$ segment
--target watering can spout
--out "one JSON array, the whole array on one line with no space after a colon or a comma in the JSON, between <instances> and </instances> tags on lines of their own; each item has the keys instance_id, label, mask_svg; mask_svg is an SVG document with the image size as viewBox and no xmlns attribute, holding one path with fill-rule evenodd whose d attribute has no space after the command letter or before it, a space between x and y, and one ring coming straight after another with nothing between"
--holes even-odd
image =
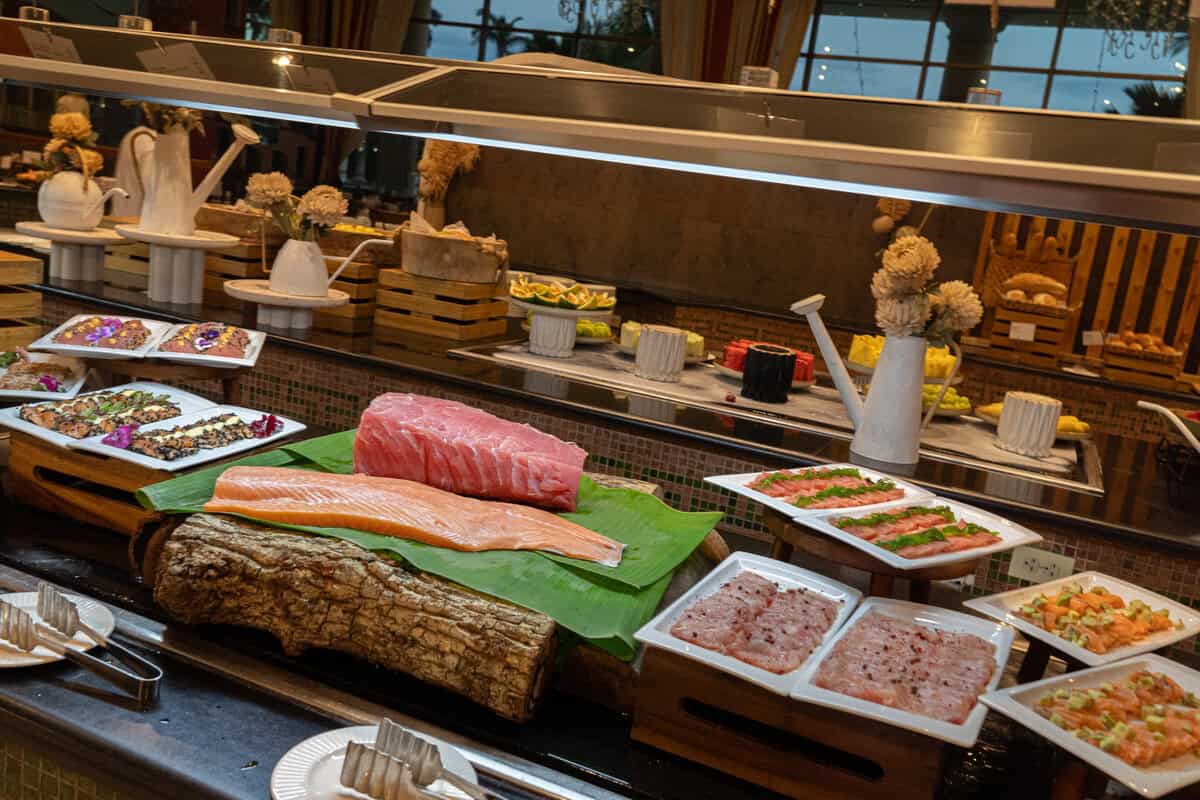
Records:
<instances>
[{"instance_id":1,"label":"watering can spout","mask_svg":"<svg viewBox=\"0 0 1200 800\"><path fill-rule=\"evenodd\" d=\"M90 206L83 215L85 219L93 214L104 205L111 196L115 194L120 194L124 199L129 199L129 193L121 187L113 187L101 195L99 199Z\"/></svg>"},{"instance_id":2,"label":"watering can spout","mask_svg":"<svg viewBox=\"0 0 1200 800\"><path fill-rule=\"evenodd\" d=\"M343 259L341 263L335 271L331 273L328 279L327 286L331 286L349 264L352 263L361 250L369 246L376 245L381 245L389 247L393 247L395 242L391 239L376 238L361 241L348 256Z\"/></svg>"},{"instance_id":3,"label":"watering can spout","mask_svg":"<svg viewBox=\"0 0 1200 800\"><path fill-rule=\"evenodd\" d=\"M234 123L231 128L235 138L233 142L196 188L191 199L193 216L197 212L243 149L249 144L257 144L261 141L259 135L246 125Z\"/></svg>"},{"instance_id":4,"label":"watering can spout","mask_svg":"<svg viewBox=\"0 0 1200 800\"><path fill-rule=\"evenodd\" d=\"M860 427L864 416L864 404L819 313L825 299L824 294L816 294L793 303L790 307L791 311L806 318L817 342L822 357L840 395L852 424L856 430Z\"/></svg>"}]
</instances>

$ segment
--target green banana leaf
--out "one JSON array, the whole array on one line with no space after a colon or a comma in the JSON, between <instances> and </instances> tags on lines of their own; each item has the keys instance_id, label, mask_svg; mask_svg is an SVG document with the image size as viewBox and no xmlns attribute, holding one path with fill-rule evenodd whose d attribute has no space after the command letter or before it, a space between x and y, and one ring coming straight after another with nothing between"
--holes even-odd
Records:
<instances>
[{"instance_id":1,"label":"green banana leaf","mask_svg":"<svg viewBox=\"0 0 1200 800\"><path fill-rule=\"evenodd\" d=\"M559 514L564 518L625 544L621 563L615 567L549 553L539 553L540 556L636 589L646 588L674 570L699 544L720 519L720 512L680 512L672 509L654 496L631 489L615 489L600 487L585 476L581 482L576 512ZM326 471L347 474L353 472L353 444L355 431L351 430L312 439L283 447L286 451Z\"/></svg>"},{"instance_id":2,"label":"green banana leaf","mask_svg":"<svg viewBox=\"0 0 1200 800\"><path fill-rule=\"evenodd\" d=\"M477 590L546 614L570 631L622 659L631 660L637 648L632 634L653 615L676 567L690 554L721 517L718 513L691 514L675 511L652 497L632 490L603 488L584 477L577 511L565 517L627 544L622 566L607 569L587 562L530 551L496 551L466 553L402 539L343 528L321 528L252 520L272 526L342 539ZM169 513L196 513L210 499L218 476L230 466L285 466L341 472L347 470L353 431L335 434L248 457L144 487L137 495L143 506Z\"/></svg>"}]
</instances>

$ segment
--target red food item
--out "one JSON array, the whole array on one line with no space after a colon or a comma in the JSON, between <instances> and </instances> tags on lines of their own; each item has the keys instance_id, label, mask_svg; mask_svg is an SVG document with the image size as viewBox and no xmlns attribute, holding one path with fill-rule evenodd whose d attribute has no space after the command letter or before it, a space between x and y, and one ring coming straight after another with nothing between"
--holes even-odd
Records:
<instances>
[{"instance_id":1,"label":"red food item","mask_svg":"<svg viewBox=\"0 0 1200 800\"><path fill-rule=\"evenodd\" d=\"M1186 418L1196 421L1200 421L1200 410L1196 410L1186 414Z\"/></svg>"},{"instance_id":2,"label":"red food item","mask_svg":"<svg viewBox=\"0 0 1200 800\"><path fill-rule=\"evenodd\" d=\"M960 725L971 712L995 671L995 646L974 635L941 631L892 618L878 612L871 612L864 616L838 642L820 665L814 683L820 687L890 707Z\"/></svg>"},{"instance_id":3,"label":"red food item","mask_svg":"<svg viewBox=\"0 0 1200 800\"><path fill-rule=\"evenodd\" d=\"M747 349L752 345L759 344L773 344L773 343L744 339L730 341L724 348L722 363L725 367L741 372L744 368ZM797 355L793 377L793 382L811 381L813 377L814 356L808 352L787 348Z\"/></svg>"},{"instance_id":4,"label":"red food item","mask_svg":"<svg viewBox=\"0 0 1200 800\"><path fill-rule=\"evenodd\" d=\"M363 414L354 441L355 472L416 481L456 493L502 500L518 501L555 509L574 510L586 452L574 444L567 443L527 425L507 421L461 403L413 394L390 393L377 396Z\"/></svg>"}]
</instances>

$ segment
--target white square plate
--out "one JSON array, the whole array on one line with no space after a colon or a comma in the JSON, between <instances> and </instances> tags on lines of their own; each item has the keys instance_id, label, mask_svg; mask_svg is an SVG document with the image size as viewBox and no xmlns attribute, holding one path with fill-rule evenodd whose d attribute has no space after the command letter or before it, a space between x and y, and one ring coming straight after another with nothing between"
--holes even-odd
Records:
<instances>
[{"instance_id":1,"label":"white square plate","mask_svg":"<svg viewBox=\"0 0 1200 800\"><path fill-rule=\"evenodd\" d=\"M162 460L139 453L102 443L103 436L97 436L74 442L69 446L73 449L88 451L138 464L153 469L175 472L257 448L269 443L305 430L306 426L300 422L276 415L282 426L279 431L264 438L243 439L221 447L210 449L202 449L198 453L171 461ZM243 421L250 423L259 419L267 413L241 407L221 405L208 408L168 420L142 425L137 431L152 431L177 427L227 413L237 414Z\"/></svg>"},{"instance_id":2,"label":"white square plate","mask_svg":"<svg viewBox=\"0 0 1200 800\"><path fill-rule=\"evenodd\" d=\"M147 382L134 382L128 384L96 391L113 392L134 389L147 391L165 395L173 402L179 404L181 416L203 409L215 406L213 402L205 398L165 385ZM62 447L72 447L80 441L21 419L19 413L21 406L0 409L0 424ZM41 405L45 403L68 402L60 397L38 403L30 403L24 405ZM87 392L82 396L88 396L97 392Z\"/></svg>"},{"instance_id":3,"label":"white square plate","mask_svg":"<svg viewBox=\"0 0 1200 800\"><path fill-rule=\"evenodd\" d=\"M964 603L967 608L1015 627L1028 637L1045 642L1052 648L1090 666L1099 666L1160 649L1200 633L1200 614L1187 607L1130 583L1095 571L1089 571L1034 586L1016 589L984 597L974 598ZM1183 621L1183 627L1156 632L1140 642L1115 649L1105 654L1094 653L1032 623L1019 616L1015 611L1039 594L1052 594L1060 588L1078 582L1085 591L1099 585L1119 596L1126 602L1140 600L1155 609L1167 608L1173 621Z\"/></svg>"},{"instance_id":4,"label":"white square plate","mask_svg":"<svg viewBox=\"0 0 1200 800\"><path fill-rule=\"evenodd\" d=\"M910 712L900 710L818 687L814 682L818 668L840 639L871 611L876 611L899 620L938 630L974 635L995 645L995 671L983 692L994 690L1002 678L1014 636L1012 629L957 612L909 602L880 598L869 598L860 605L852 618L801 669L791 697L919 733L966 748L974 746L988 710L978 702L962 724L953 724Z\"/></svg>"},{"instance_id":5,"label":"white square plate","mask_svg":"<svg viewBox=\"0 0 1200 800\"><path fill-rule=\"evenodd\" d=\"M1034 706L1043 695L1059 689L1087 689L1106 683L1116 682L1142 669L1165 674L1177 682L1184 690L1200 694L1200 673L1152 653L1130 659L1053 677L987 694L981 699L985 704L1017 722L1145 797L1156 798L1200 781L1200 756L1193 754L1181 757L1147 768L1130 765L1093 744L1076 738L1072 733L1058 727L1036 712Z\"/></svg>"},{"instance_id":6,"label":"white square plate","mask_svg":"<svg viewBox=\"0 0 1200 800\"><path fill-rule=\"evenodd\" d=\"M861 598L861 592L843 584L799 567L761 556L737 551L730 555L708 575L638 631L634 636L638 641L684 656L743 679L775 693L787 695L795 682L798 670L779 675L715 651L690 644L669 634L670 629L680 615L697 601L712 594L744 571L754 572L772 581L782 589L808 589L841 604L838 614L823 641L827 642L848 619Z\"/></svg>"},{"instance_id":7,"label":"white square plate","mask_svg":"<svg viewBox=\"0 0 1200 800\"><path fill-rule=\"evenodd\" d=\"M156 347L158 342L170 327L170 323L142 318L91 313L77 315L32 343L29 349L87 358L104 359L142 359L149 352ZM149 329L149 335L141 347L133 350L60 344L54 342L54 338L81 321L97 316L108 317L125 322L136 319L141 322Z\"/></svg>"},{"instance_id":8,"label":"white square plate","mask_svg":"<svg viewBox=\"0 0 1200 800\"><path fill-rule=\"evenodd\" d=\"M86 381L87 369L80 361L77 368L73 373L72 378L62 384L62 390L57 392L25 390L0 389L0 400L32 400L36 401L73 399L79 392ZM48 359L48 355L36 353L29 353L29 360L35 362ZM7 372L7 368L0 367L0 378Z\"/></svg>"},{"instance_id":9,"label":"white square plate","mask_svg":"<svg viewBox=\"0 0 1200 800\"><path fill-rule=\"evenodd\" d=\"M931 493L905 481L864 467L847 463L841 463L758 472L705 477L705 481L729 490L774 509L793 519L803 519L851 510L860 513L867 513L899 504L932 497ZM857 506L852 509L827 509L807 510L791 505L783 500L749 488L750 484L761 475L772 472L789 472L798 473L813 470L822 471L840 468L853 468L858 470L863 477L877 481L884 479L890 480L905 492L905 497L896 500L864 506Z\"/></svg>"},{"instance_id":10,"label":"white square plate","mask_svg":"<svg viewBox=\"0 0 1200 800\"><path fill-rule=\"evenodd\" d=\"M862 514L856 508L838 509L833 513L801 520L808 527L846 543L873 556L887 565L904 570L917 569L970 560L1023 545L1033 544L1042 540L1041 536L1026 528L999 516L968 505L934 496L916 502L906 501ZM1001 540L993 544L967 550L914 559L905 557L841 529L832 522L841 517L859 517L882 511L896 512L913 505L949 507L959 519L982 526L998 534Z\"/></svg>"},{"instance_id":11,"label":"white square plate","mask_svg":"<svg viewBox=\"0 0 1200 800\"><path fill-rule=\"evenodd\" d=\"M186 353L180 353L162 350L161 345L171 340L182 329L191 323L173 325L158 339L153 350L148 353L147 357L170 362L232 368L255 366L263 348L266 334L260 331L246 329L249 339L244 356L239 358Z\"/></svg>"}]
</instances>

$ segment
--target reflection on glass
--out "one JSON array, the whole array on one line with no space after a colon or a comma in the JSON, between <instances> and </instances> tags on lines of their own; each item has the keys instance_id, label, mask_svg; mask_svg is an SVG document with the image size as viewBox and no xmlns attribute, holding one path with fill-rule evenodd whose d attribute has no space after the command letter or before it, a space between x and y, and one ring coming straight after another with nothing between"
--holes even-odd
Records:
<instances>
[{"instance_id":1,"label":"reflection on glass","mask_svg":"<svg viewBox=\"0 0 1200 800\"><path fill-rule=\"evenodd\" d=\"M575 32L576 26L574 19L565 19L560 13L560 5L558 0L491 0L490 11L492 19L500 23L527 29L536 29L555 32Z\"/></svg>"},{"instance_id":2,"label":"reflection on glass","mask_svg":"<svg viewBox=\"0 0 1200 800\"><path fill-rule=\"evenodd\" d=\"M478 23L483 6L483 0L432 0L432 3L416 2L413 12L414 17L457 22ZM432 8L427 12L421 7Z\"/></svg>"},{"instance_id":3,"label":"reflection on glass","mask_svg":"<svg viewBox=\"0 0 1200 800\"><path fill-rule=\"evenodd\" d=\"M924 53L929 28L930 4L921 0L832 0L823 4L813 46L814 53L818 55L858 56L920 60Z\"/></svg>"},{"instance_id":4,"label":"reflection on glass","mask_svg":"<svg viewBox=\"0 0 1200 800\"><path fill-rule=\"evenodd\" d=\"M520 32L514 29L510 21L506 21L498 17L493 17L491 24L485 29L472 30L471 37L477 43L482 37L485 42L484 60L491 60L504 56L524 52L531 41L531 34ZM542 37L546 42L557 37Z\"/></svg>"},{"instance_id":5,"label":"reflection on glass","mask_svg":"<svg viewBox=\"0 0 1200 800\"><path fill-rule=\"evenodd\" d=\"M427 35L422 37L415 31L408 40L414 54L440 58L459 59L475 61L478 57L478 46L475 31L469 28L445 25L426 25Z\"/></svg>"},{"instance_id":6,"label":"reflection on glass","mask_svg":"<svg viewBox=\"0 0 1200 800\"><path fill-rule=\"evenodd\" d=\"M1109 32L1095 27L1084 13L1070 15L1064 31L1057 67L1064 69L1141 74L1176 75L1182 78L1186 71L1188 60L1188 37L1186 31L1169 34L1160 32L1151 34L1141 33L1125 36L1110 36Z\"/></svg>"},{"instance_id":7,"label":"reflection on glass","mask_svg":"<svg viewBox=\"0 0 1200 800\"><path fill-rule=\"evenodd\" d=\"M1184 84L1168 81L1145 81L1123 78L1087 77L1056 75L1052 84L1049 107L1056 109L1102 113L1133 114L1147 116L1179 117L1183 115L1184 93Z\"/></svg>"},{"instance_id":8,"label":"reflection on glass","mask_svg":"<svg viewBox=\"0 0 1200 800\"><path fill-rule=\"evenodd\" d=\"M787 88L794 91L802 90L806 66L809 59L805 56L801 56L797 61L790 83Z\"/></svg>"},{"instance_id":9,"label":"reflection on glass","mask_svg":"<svg viewBox=\"0 0 1200 800\"><path fill-rule=\"evenodd\" d=\"M1049 68L1057 31L1058 15L1053 9L1001 9L999 17L1000 25L995 34L995 44L993 48L990 20L991 8L984 6L942 5L935 27L930 57L932 61L949 63Z\"/></svg>"},{"instance_id":10,"label":"reflection on glass","mask_svg":"<svg viewBox=\"0 0 1200 800\"><path fill-rule=\"evenodd\" d=\"M1046 75L1037 73L997 71L947 69L931 67L927 73L922 99L939 100L954 102L969 102L971 89L995 89L1001 92L1000 105L1008 107L1041 108L1045 91Z\"/></svg>"},{"instance_id":11,"label":"reflection on glass","mask_svg":"<svg viewBox=\"0 0 1200 800\"><path fill-rule=\"evenodd\" d=\"M808 86L809 91L875 97L904 98L915 98L920 75L920 67L915 65L902 65L865 62L849 62L827 59L815 59Z\"/></svg>"},{"instance_id":12,"label":"reflection on glass","mask_svg":"<svg viewBox=\"0 0 1200 800\"><path fill-rule=\"evenodd\" d=\"M579 58L629 69L652 73L661 73L661 66L659 49L656 43L650 43L593 39L582 39L579 45Z\"/></svg>"}]
</instances>

